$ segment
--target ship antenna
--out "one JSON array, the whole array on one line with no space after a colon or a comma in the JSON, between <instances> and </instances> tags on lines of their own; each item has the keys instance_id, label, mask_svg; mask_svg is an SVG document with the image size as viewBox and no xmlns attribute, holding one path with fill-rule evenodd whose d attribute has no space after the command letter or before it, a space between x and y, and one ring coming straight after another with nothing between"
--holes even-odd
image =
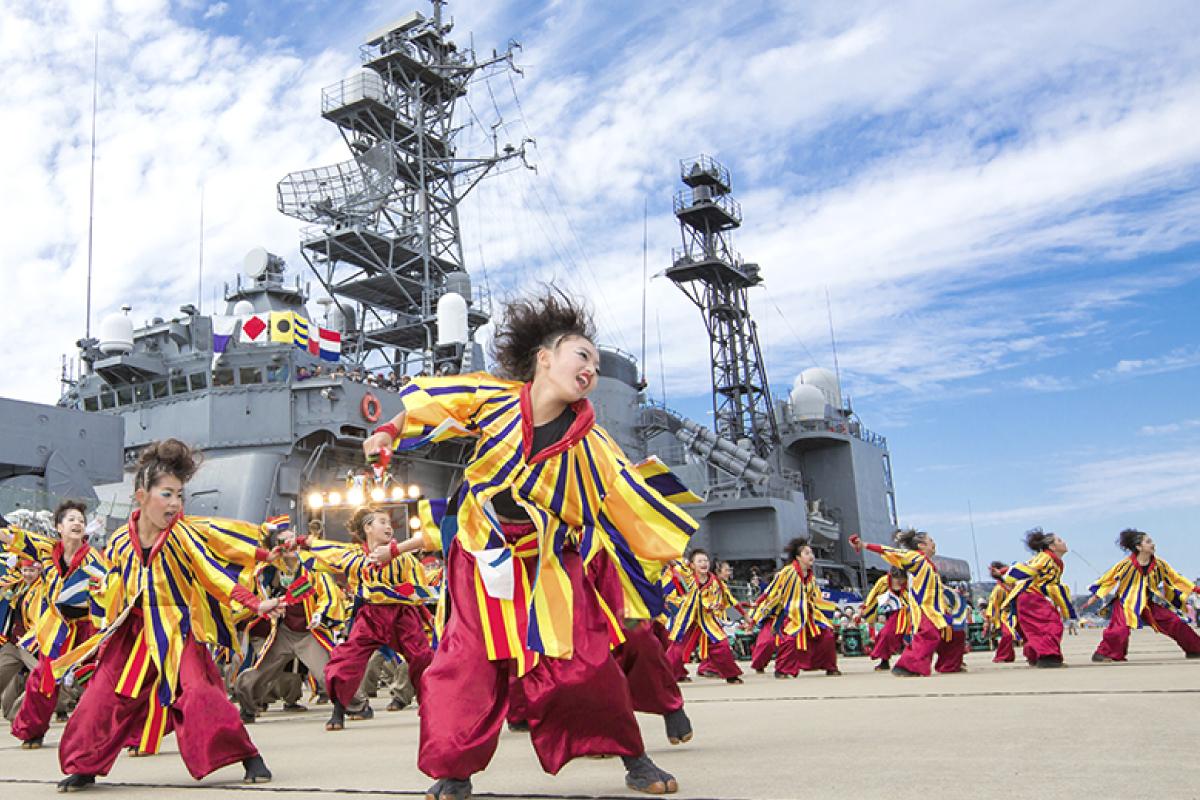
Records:
<instances>
[{"instance_id":1,"label":"ship antenna","mask_svg":"<svg viewBox=\"0 0 1200 800\"><path fill-rule=\"evenodd\" d=\"M642 293L641 322L641 352L640 356L641 372L641 385L646 385L646 336L647 322L646 318L648 277L647 279L648 261L648 199L644 199L643 222L643 265L642 276L643 280Z\"/></svg>"},{"instance_id":2,"label":"ship antenna","mask_svg":"<svg viewBox=\"0 0 1200 800\"><path fill-rule=\"evenodd\" d=\"M835 377L838 385L839 393L843 390L840 377L840 370L836 342L830 297L827 285L825 291L827 303L827 313L829 324L833 359L835 371ZM838 409L840 411L845 409Z\"/></svg>"},{"instance_id":3,"label":"ship antenna","mask_svg":"<svg viewBox=\"0 0 1200 800\"><path fill-rule=\"evenodd\" d=\"M98 84L98 32L94 40L93 96L91 124L91 146L89 188L89 216L87 250L86 320L85 327L85 338L90 339L90 331L92 312L92 284L93 250L94 204L96 141L96 127Z\"/></svg>"},{"instance_id":4,"label":"ship antenna","mask_svg":"<svg viewBox=\"0 0 1200 800\"><path fill-rule=\"evenodd\" d=\"M664 408L667 404L667 399L665 377L665 363L663 359L662 345L661 324L658 310L656 308L656 324L658 340L658 344L662 401Z\"/></svg>"},{"instance_id":5,"label":"ship antenna","mask_svg":"<svg viewBox=\"0 0 1200 800\"><path fill-rule=\"evenodd\" d=\"M976 572L978 576L978 580L983 581L983 574L979 557L976 536L975 527L973 521L973 513L970 499L967 500L968 512L968 517L971 534L975 560Z\"/></svg>"},{"instance_id":6,"label":"ship antenna","mask_svg":"<svg viewBox=\"0 0 1200 800\"><path fill-rule=\"evenodd\" d=\"M205 229L204 217L205 191L204 183L202 181L201 185L199 217L199 240L197 302L198 314L202 312L203 290L204 237Z\"/></svg>"}]
</instances>

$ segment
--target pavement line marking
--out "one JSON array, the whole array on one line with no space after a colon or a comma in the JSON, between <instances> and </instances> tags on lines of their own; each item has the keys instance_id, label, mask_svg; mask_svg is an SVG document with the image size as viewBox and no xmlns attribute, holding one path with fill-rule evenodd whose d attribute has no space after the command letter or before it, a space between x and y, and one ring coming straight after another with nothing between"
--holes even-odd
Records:
<instances>
[{"instance_id":1,"label":"pavement line marking","mask_svg":"<svg viewBox=\"0 0 1200 800\"><path fill-rule=\"evenodd\" d=\"M1181 688L1176 689L1120 690L1045 690L966 692L945 692L882 694L868 694L837 696L819 696L775 695L768 697L687 699L685 705L713 703L753 703L797 700L802 701L885 699L1009 697L1076 696L1123 696L1193 694L1200 694L1200 689Z\"/></svg>"},{"instance_id":2,"label":"pavement line marking","mask_svg":"<svg viewBox=\"0 0 1200 800\"><path fill-rule=\"evenodd\" d=\"M289 787L279 786L236 784L222 785L198 785L99 781L95 787L163 789L195 791L220 791L328 794L352 794L374 796L424 797L426 792L422 790L401 790L345 788ZM504 800L629 800L629 795L558 794L523 792L519 794L484 792L472 792L472 798L494 798ZM56 785L58 781L14 778L0 778L0 784ZM694 797L687 800L739 800L731 797Z\"/></svg>"}]
</instances>

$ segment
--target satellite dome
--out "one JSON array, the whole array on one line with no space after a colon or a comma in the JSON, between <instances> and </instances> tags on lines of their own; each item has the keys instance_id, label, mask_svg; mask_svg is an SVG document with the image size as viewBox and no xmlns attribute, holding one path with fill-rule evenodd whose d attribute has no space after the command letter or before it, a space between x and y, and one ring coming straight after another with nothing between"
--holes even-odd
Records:
<instances>
[{"instance_id":1,"label":"satellite dome","mask_svg":"<svg viewBox=\"0 0 1200 800\"><path fill-rule=\"evenodd\" d=\"M824 393L814 385L800 383L796 385L790 393L791 415L794 421L822 419L826 418L827 401Z\"/></svg>"},{"instance_id":2,"label":"satellite dome","mask_svg":"<svg viewBox=\"0 0 1200 800\"><path fill-rule=\"evenodd\" d=\"M125 314L115 313L104 318L100 325L99 332L99 350L106 355L121 355L130 353L133 349L134 339L133 321Z\"/></svg>"},{"instance_id":3,"label":"satellite dome","mask_svg":"<svg viewBox=\"0 0 1200 800\"><path fill-rule=\"evenodd\" d=\"M454 344L466 343L469 339L468 333L467 304L465 299L460 295L449 291L438 299L436 308L437 324L437 345L442 346Z\"/></svg>"},{"instance_id":4,"label":"satellite dome","mask_svg":"<svg viewBox=\"0 0 1200 800\"><path fill-rule=\"evenodd\" d=\"M797 385L803 385L814 386L822 392L827 403L835 409L842 409L843 405L840 388L837 377L829 370L818 367L812 367L801 372L797 379Z\"/></svg>"},{"instance_id":5,"label":"satellite dome","mask_svg":"<svg viewBox=\"0 0 1200 800\"><path fill-rule=\"evenodd\" d=\"M244 299L243 300L239 300L234 304L233 311L233 316L247 316L255 313L255 309L253 303Z\"/></svg>"}]
</instances>

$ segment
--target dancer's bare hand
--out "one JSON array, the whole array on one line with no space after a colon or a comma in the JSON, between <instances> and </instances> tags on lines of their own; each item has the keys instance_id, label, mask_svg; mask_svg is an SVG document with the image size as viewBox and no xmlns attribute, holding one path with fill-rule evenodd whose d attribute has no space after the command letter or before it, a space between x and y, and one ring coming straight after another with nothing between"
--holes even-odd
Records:
<instances>
[{"instance_id":1,"label":"dancer's bare hand","mask_svg":"<svg viewBox=\"0 0 1200 800\"><path fill-rule=\"evenodd\" d=\"M287 606L281 602L280 598L268 598L260 602L258 612L260 616L272 619L277 619L283 616Z\"/></svg>"},{"instance_id":2,"label":"dancer's bare hand","mask_svg":"<svg viewBox=\"0 0 1200 800\"><path fill-rule=\"evenodd\" d=\"M391 543L380 545L373 549L369 556L369 560L373 563L379 566L383 566L389 563L392 559Z\"/></svg>"},{"instance_id":3,"label":"dancer's bare hand","mask_svg":"<svg viewBox=\"0 0 1200 800\"><path fill-rule=\"evenodd\" d=\"M372 434L364 440L363 445L364 456L368 459L375 455L381 450L392 447L392 437L386 432L381 431Z\"/></svg>"}]
</instances>

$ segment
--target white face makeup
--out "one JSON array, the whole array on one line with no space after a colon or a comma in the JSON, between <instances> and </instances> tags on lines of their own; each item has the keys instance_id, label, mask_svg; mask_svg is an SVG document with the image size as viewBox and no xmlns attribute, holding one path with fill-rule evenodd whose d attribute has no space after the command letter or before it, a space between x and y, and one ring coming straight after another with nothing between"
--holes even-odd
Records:
<instances>
[{"instance_id":1,"label":"white face makeup","mask_svg":"<svg viewBox=\"0 0 1200 800\"><path fill-rule=\"evenodd\" d=\"M584 337L569 335L564 337L552 348L544 348L538 352L538 377L551 385L559 399L567 403L572 403L584 398L594 389L599 372L599 353L595 345Z\"/></svg>"}]
</instances>

